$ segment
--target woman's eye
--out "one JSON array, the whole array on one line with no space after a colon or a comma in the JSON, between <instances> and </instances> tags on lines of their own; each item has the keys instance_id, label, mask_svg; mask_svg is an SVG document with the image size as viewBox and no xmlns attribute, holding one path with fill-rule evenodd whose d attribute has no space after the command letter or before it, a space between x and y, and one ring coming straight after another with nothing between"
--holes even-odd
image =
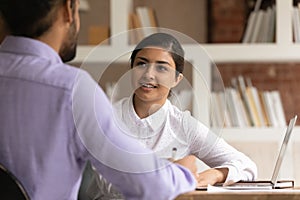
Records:
<instances>
[{"instance_id":1,"label":"woman's eye","mask_svg":"<svg viewBox=\"0 0 300 200\"><path fill-rule=\"evenodd\" d=\"M147 66L147 64L143 62L139 62L136 64L136 68L137 67L143 68Z\"/></svg>"},{"instance_id":2,"label":"woman's eye","mask_svg":"<svg viewBox=\"0 0 300 200\"><path fill-rule=\"evenodd\" d=\"M162 65L158 65L157 68L159 71L167 71L169 69L167 67Z\"/></svg>"}]
</instances>

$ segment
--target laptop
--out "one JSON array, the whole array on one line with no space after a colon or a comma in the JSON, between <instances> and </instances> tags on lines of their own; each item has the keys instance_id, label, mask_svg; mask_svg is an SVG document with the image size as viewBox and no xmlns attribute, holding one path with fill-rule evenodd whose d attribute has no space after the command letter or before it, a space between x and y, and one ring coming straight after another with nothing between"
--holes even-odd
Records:
<instances>
[{"instance_id":1,"label":"laptop","mask_svg":"<svg viewBox=\"0 0 300 200\"><path fill-rule=\"evenodd\" d=\"M214 186L219 187L221 187L225 189L234 190L245 190L250 189L248 190L255 189L253 190L262 189L270 189L289 188L293 188L294 186L294 181L292 180L288 180L278 181L278 177L279 173L287 148L288 143L290 139L291 134L295 125L297 119L297 115L295 115L289 122L289 124L286 130L285 134L279 153L272 176L271 180L261 181L260 180L256 181L241 181L228 186L222 186L223 184L222 183L214 185ZM207 190L207 187L197 187L196 190Z\"/></svg>"}]
</instances>

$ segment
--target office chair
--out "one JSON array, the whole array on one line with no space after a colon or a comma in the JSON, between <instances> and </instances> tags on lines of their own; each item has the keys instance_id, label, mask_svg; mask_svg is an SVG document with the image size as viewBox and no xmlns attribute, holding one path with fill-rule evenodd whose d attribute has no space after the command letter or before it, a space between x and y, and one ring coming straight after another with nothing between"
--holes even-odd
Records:
<instances>
[{"instance_id":1,"label":"office chair","mask_svg":"<svg viewBox=\"0 0 300 200\"><path fill-rule=\"evenodd\" d=\"M2 165L0 163L0 199L11 200L29 200L29 197L24 188L17 178L7 169Z\"/></svg>"}]
</instances>

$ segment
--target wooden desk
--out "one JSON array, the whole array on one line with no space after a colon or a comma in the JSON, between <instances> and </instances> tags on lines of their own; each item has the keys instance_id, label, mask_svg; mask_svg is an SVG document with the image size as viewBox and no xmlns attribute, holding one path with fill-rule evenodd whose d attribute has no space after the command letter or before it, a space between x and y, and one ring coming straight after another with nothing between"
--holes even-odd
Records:
<instances>
[{"instance_id":1,"label":"wooden desk","mask_svg":"<svg viewBox=\"0 0 300 200\"><path fill-rule=\"evenodd\" d=\"M273 191L269 190L271 191L249 192L250 191L244 192L245 191L238 193L240 192L234 191L236 192L228 192L222 193L224 192L213 193L209 193L205 191L195 191L184 194L177 197L176 200L299 200L300 198L300 190L292 191Z\"/></svg>"}]
</instances>

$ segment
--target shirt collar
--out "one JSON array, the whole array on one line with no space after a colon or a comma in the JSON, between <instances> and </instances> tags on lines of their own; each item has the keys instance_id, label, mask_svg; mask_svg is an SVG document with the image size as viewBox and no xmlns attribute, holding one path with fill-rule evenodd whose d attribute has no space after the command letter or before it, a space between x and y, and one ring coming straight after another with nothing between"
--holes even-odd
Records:
<instances>
[{"instance_id":1,"label":"shirt collar","mask_svg":"<svg viewBox=\"0 0 300 200\"><path fill-rule=\"evenodd\" d=\"M41 57L45 59L50 60L51 63L62 63L62 61L58 54L55 50L45 43L42 42L38 40L25 37L15 36L6 36L0 46L0 51L5 52L31 55Z\"/></svg>"},{"instance_id":2,"label":"shirt collar","mask_svg":"<svg viewBox=\"0 0 300 200\"><path fill-rule=\"evenodd\" d=\"M163 106L158 110L154 113L147 117L142 119L137 115L134 109L133 102L133 94L129 100L129 113L131 120L135 121L137 126L140 127L147 127L148 131L150 127L150 129L152 133L154 133L160 131L163 126L164 128L165 121L167 120L168 110L170 105L170 101L167 99ZM144 134L141 132L140 131L139 136L143 136L140 134ZM149 132L148 134L147 132L145 136L149 136Z\"/></svg>"}]
</instances>

